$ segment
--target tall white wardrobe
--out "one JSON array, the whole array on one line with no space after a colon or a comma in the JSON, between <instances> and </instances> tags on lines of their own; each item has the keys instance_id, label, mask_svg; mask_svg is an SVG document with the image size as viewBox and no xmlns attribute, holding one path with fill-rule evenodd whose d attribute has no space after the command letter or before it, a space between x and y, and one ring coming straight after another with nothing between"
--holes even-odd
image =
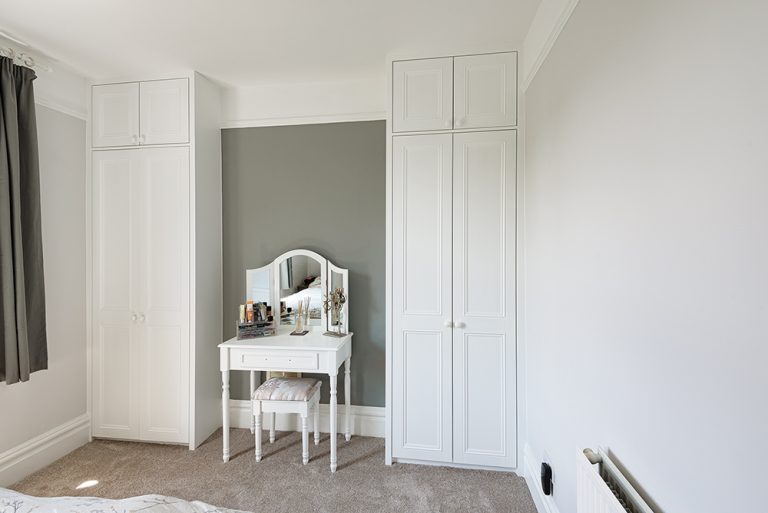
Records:
<instances>
[{"instance_id":1,"label":"tall white wardrobe","mask_svg":"<svg viewBox=\"0 0 768 513\"><path fill-rule=\"evenodd\" d=\"M388 290L388 419L387 460L423 462L513 469L517 464L516 359L516 234L517 54L513 52L391 61L391 99L388 136L390 140L388 237L390 242Z\"/></svg>"},{"instance_id":2,"label":"tall white wardrobe","mask_svg":"<svg viewBox=\"0 0 768 513\"><path fill-rule=\"evenodd\" d=\"M91 230L90 289L90 389L93 437L187 444L194 449L219 426L218 355L216 345L222 333L221 184L221 160L218 87L204 77L195 73L167 79L95 84L91 87L90 152Z\"/></svg>"}]
</instances>

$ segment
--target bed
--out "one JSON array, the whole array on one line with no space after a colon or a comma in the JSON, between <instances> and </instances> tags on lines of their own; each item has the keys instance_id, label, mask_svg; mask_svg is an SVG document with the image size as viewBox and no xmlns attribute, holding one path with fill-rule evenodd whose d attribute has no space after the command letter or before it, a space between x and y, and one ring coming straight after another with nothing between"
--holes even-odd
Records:
<instances>
[{"instance_id":1,"label":"bed","mask_svg":"<svg viewBox=\"0 0 768 513\"><path fill-rule=\"evenodd\" d=\"M240 511L217 507L198 501L191 502L172 497L157 495L147 495L116 500L91 497L58 497L42 498L29 496L0 487L0 513L125 513L141 511L143 513L245 513Z\"/></svg>"},{"instance_id":2,"label":"bed","mask_svg":"<svg viewBox=\"0 0 768 513\"><path fill-rule=\"evenodd\" d=\"M294 313L297 310L298 304L306 298L310 298L309 310L309 314L310 319L321 319L322 305L322 299L321 278L316 276L306 288L288 296L281 298L281 302L284 302L287 307L291 308Z\"/></svg>"}]
</instances>

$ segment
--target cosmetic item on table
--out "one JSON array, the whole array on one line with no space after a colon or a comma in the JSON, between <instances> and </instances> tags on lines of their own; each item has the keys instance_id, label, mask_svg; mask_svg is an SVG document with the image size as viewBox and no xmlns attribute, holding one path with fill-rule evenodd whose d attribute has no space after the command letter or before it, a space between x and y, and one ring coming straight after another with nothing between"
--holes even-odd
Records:
<instances>
[{"instance_id":1,"label":"cosmetic item on table","mask_svg":"<svg viewBox=\"0 0 768 513\"><path fill-rule=\"evenodd\" d=\"M274 335L276 334L276 328L270 307L264 302L259 302L255 303L249 299L246 304L239 306L239 318L236 327L237 339L242 340Z\"/></svg>"}]
</instances>

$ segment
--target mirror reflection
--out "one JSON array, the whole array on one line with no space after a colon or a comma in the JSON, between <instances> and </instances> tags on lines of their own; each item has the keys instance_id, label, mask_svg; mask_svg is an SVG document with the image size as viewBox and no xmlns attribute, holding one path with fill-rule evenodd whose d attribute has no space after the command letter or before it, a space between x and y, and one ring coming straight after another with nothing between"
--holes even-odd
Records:
<instances>
[{"instance_id":1,"label":"mirror reflection","mask_svg":"<svg viewBox=\"0 0 768 513\"><path fill-rule=\"evenodd\" d=\"M263 302L268 304L272 303L270 296L270 266L266 266L258 269L249 269L246 273L246 301L252 301L255 303Z\"/></svg>"},{"instance_id":2,"label":"mirror reflection","mask_svg":"<svg viewBox=\"0 0 768 513\"><path fill-rule=\"evenodd\" d=\"M330 270L330 285L329 289L331 292L340 289L344 289L343 274ZM338 326L341 320L334 310L330 310L328 314L329 326Z\"/></svg>"},{"instance_id":3,"label":"mirror reflection","mask_svg":"<svg viewBox=\"0 0 768 513\"><path fill-rule=\"evenodd\" d=\"M311 326L318 326L322 324L322 281L321 264L315 260L305 255L295 255L281 262L279 268L280 323L284 325L292 325L296 323L296 313L300 303L309 300L309 312L307 324Z\"/></svg>"}]
</instances>

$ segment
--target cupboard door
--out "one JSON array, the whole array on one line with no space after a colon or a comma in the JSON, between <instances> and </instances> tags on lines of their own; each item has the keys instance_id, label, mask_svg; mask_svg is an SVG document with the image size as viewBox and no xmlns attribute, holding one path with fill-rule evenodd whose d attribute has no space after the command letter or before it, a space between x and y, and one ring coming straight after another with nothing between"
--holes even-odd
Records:
<instances>
[{"instance_id":1,"label":"cupboard door","mask_svg":"<svg viewBox=\"0 0 768 513\"><path fill-rule=\"evenodd\" d=\"M454 127L459 129L510 126L517 125L517 54L514 52L456 57L454 61L455 78L454 83Z\"/></svg>"},{"instance_id":2,"label":"cupboard door","mask_svg":"<svg viewBox=\"0 0 768 513\"><path fill-rule=\"evenodd\" d=\"M139 324L142 328L141 347L141 366L142 372L140 384L141 412L140 438L146 441L186 443L188 439L189 417L189 243L189 151L187 147L141 149L144 161L141 217L136 223L143 228L139 242L143 250L139 265L141 269L141 280Z\"/></svg>"},{"instance_id":3,"label":"cupboard door","mask_svg":"<svg viewBox=\"0 0 768 513\"><path fill-rule=\"evenodd\" d=\"M138 196L142 193L140 161L135 150L93 151L93 302L93 436L137 440L139 436L139 398L138 393L140 356L139 349L140 328L136 325L139 273L136 263L139 256L139 247L133 243L140 234L139 228L133 221L137 211Z\"/></svg>"},{"instance_id":4,"label":"cupboard door","mask_svg":"<svg viewBox=\"0 0 768 513\"><path fill-rule=\"evenodd\" d=\"M92 147L129 146L138 144L139 126L139 83L128 83L101 85L95 85L92 89Z\"/></svg>"},{"instance_id":5,"label":"cupboard door","mask_svg":"<svg viewBox=\"0 0 768 513\"><path fill-rule=\"evenodd\" d=\"M516 466L516 237L516 131L495 131L458 134L454 135L453 218L454 262L453 287L454 334L453 345L453 395L454 463L510 467Z\"/></svg>"},{"instance_id":6,"label":"cupboard door","mask_svg":"<svg viewBox=\"0 0 768 513\"><path fill-rule=\"evenodd\" d=\"M451 134L395 137L393 141L393 367L393 457L450 462L452 455L451 401L452 387L450 315L451 311Z\"/></svg>"},{"instance_id":7,"label":"cupboard door","mask_svg":"<svg viewBox=\"0 0 768 513\"><path fill-rule=\"evenodd\" d=\"M443 130L452 128L453 66L453 57L444 58L402 61L393 62L393 85L392 126L393 132Z\"/></svg>"},{"instance_id":8,"label":"cupboard door","mask_svg":"<svg viewBox=\"0 0 768 513\"><path fill-rule=\"evenodd\" d=\"M142 145L189 143L189 93L188 78L140 82L140 141Z\"/></svg>"}]
</instances>

